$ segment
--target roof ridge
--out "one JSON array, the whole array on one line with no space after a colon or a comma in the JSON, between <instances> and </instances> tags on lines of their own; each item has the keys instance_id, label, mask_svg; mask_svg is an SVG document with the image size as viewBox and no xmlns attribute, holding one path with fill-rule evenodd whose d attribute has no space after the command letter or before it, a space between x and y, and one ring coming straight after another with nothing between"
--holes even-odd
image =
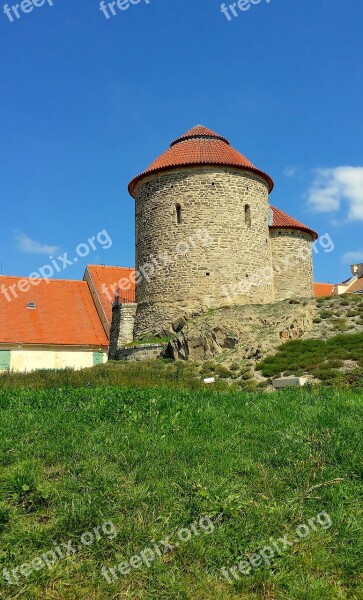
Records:
<instances>
[{"instance_id":1,"label":"roof ridge","mask_svg":"<svg viewBox=\"0 0 363 600\"><path fill-rule=\"evenodd\" d=\"M136 268L134 267L126 267L119 265L98 265L90 264L86 266L86 269L92 267L101 268L99 267L106 268L113 268L120 269L133 270Z\"/></svg>"},{"instance_id":2,"label":"roof ridge","mask_svg":"<svg viewBox=\"0 0 363 600\"><path fill-rule=\"evenodd\" d=\"M171 142L170 147L171 148L177 144L181 143L184 141L192 139L198 139L218 140L230 145L229 140L223 136L218 134L212 130L202 125L196 125L183 134Z\"/></svg>"},{"instance_id":3,"label":"roof ridge","mask_svg":"<svg viewBox=\"0 0 363 600\"><path fill-rule=\"evenodd\" d=\"M52 283L62 282L63 284L64 282L71 283L86 283L82 280L76 279L69 279L49 278L49 279L39 276L38 278L27 276L9 275L5 275L1 274L0 277L1 278L11 279L26 280L30 281L33 280L37 281L46 282L47 284Z\"/></svg>"},{"instance_id":4,"label":"roof ridge","mask_svg":"<svg viewBox=\"0 0 363 600\"><path fill-rule=\"evenodd\" d=\"M98 292L97 287L92 276L92 274L89 270L89 267L87 266L85 271L85 275L83 276L86 276L86 272L88 272L92 285L102 310L104 316L108 325L110 326L111 324L106 313L105 309ZM98 312L96 304L94 300L92 292L87 282L88 287L91 294L92 299L97 311ZM107 331L105 331L105 332L108 337ZM102 327L103 325L102 321L101 319Z\"/></svg>"}]
</instances>

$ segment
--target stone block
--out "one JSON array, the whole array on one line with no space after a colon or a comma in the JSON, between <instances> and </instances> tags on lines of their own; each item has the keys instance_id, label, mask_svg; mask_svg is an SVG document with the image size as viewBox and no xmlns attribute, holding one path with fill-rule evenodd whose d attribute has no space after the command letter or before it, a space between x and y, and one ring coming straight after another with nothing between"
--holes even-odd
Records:
<instances>
[{"instance_id":1,"label":"stone block","mask_svg":"<svg viewBox=\"0 0 363 600\"><path fill-rule=\"evenodd\" d=\"M308 379L303 377L287 377L285 378L281 378L273 380L272 384L273 384L274 389L279 389L291 387L302 387L306 385L308 381Z\"/></svg>"}]
</instances>

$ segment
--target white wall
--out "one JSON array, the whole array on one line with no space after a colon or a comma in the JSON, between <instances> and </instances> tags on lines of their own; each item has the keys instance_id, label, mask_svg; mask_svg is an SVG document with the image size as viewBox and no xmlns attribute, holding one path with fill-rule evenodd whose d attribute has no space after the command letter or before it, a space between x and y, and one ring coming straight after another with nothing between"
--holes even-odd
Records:
<instances>
[{"instance_id":1,"label":"white wall","mask_svg":"<svg viewBox=\"0 0 363 600\"><path fill-rule=\"evenodd\" d=\"M24 348L20 349L10 349L10 369L19 372L30 371L40 369L57 369L72 368L77 370L83 368L94 366L93 350L71 349L60 350L56 349L38 348L34 349L30 348ZM102 363L107 362L107 352L102 351Z\"/></svg>"}]
</instances>

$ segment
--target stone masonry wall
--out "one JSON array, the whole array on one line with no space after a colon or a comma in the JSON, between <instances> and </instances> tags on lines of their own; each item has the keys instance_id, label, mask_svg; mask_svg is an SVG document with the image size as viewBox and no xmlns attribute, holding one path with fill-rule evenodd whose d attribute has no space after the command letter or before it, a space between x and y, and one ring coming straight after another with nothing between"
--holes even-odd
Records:
<instances>
[{"instance_id":1,"label":"stone masonry wall","mask_svg":"<svg viewBox=\"0 0 363 600\"><path fill-rule=\"evenodd\" d=\"M118 360L130 362L136 362L156 359L160 357L165 349L165 344L147 344L143 345L135 346L133 347L121 348L118 353Z\"/></svg>"},{"instance_id":2,"label":"stone masonry wall","mask_svg":"<svg viewBox=\"0 0 363 600\"><path fill-rule=\"evenodd\" d=\"M274 277L275 299L280 300L291 298L308 298L314 296L312 246L313 240L311 235L294 229L273 229L270 231Z\"/></svg>"},{"instance_id":3,"label":"stone masonry wall","mask_svg":"<svg viewBox=\"0 0 363 600\"><path fill-rule=\"evenodd\" d=\"M148 276L137 279L136 299L138 306L135 328L136 337L155 332L169 332L173 321L184 315L190 315L228 304L224 288L240 281L246 281L256 272L272 266L268 220L268 186L265 180L252 173L229 167L213 167L203 166L172 170L145 177L136 187L136 262L138 271L143 268ZM236 304L265 303L274 301L273 283L263 279L254 286L245 286L246 291L233 299ZM181 214L181 224L177 219L178 206Z\"/></svg>"},{"instance_id":4,"label":"stone masonry wall","mask_svg":"<svg viewBox=\"0 0 363 600\"><path fill-rule=\"evenodd\" d=\"M136 315L137 305L136 303L131 303L127 304L117 304L113 306L112 315L112 322L110 334L110 339L109 358L112 360L117 360L119 348L126 344L131 343L134 339L134 328Z\"/></svg>"}]
</instances>

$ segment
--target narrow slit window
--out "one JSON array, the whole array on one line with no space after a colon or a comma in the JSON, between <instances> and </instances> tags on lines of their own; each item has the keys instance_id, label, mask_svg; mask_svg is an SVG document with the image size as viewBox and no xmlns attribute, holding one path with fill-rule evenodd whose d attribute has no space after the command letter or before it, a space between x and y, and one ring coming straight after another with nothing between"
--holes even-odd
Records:
<instances>
[{"instance_id":1,"label":"narrow slit window","mask_svg":"<svg viewBox=\"0 0 363 600\"><path fill-rule=\"evenodd\" d=\"M251 226L251 209L249 205L245 205L245 224L249 229Z\"/></svg>"},{"instance_id":2,"label":"narrow slit window","mask_svg":"<svg viewBox=\"0 0 363 600\"><path fill-rule=\"evenodd\" d=\"M176 212L177 224L181 224L182 222L182 209L180 205L178 203L176 206Z\"/></svg>"}]
</instances>

